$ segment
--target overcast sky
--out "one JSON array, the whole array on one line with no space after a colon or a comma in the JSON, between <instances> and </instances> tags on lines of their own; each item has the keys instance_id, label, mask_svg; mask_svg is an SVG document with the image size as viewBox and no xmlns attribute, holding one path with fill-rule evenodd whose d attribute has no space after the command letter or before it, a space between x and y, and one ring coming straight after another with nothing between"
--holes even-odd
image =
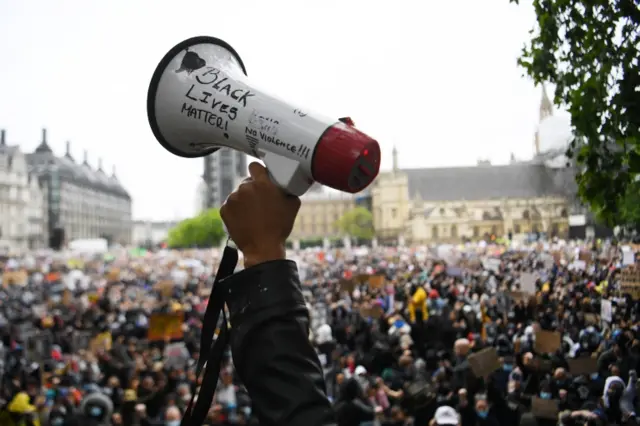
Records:
<instances>
[{"instance_id":1,"label":"overcast sky","mask_svg":"<svg viewBox=\"0 0 640 426\"><path fill-rule=\"evenodd\" d=\"M383 168L390 168L392 147L398 146L400 167L472 165L481 157L496 163L507 163L512 152L521 160L533 156L533 136L538 118L540 92L516 65L516 58L535 20L530 1L524 0L519 7L502 0L415 1L305 0L208 1L120 0L101 1L5 0L0 1L0 128L6 128L8 141L30 152L39 144L42 127L48 128L49 144L61 155L70 140L74 157L81 162L85 148L94 167L100 156L107 170L116 165L117 175L133 196L135 219L171 219L189 216L195 209L196 188L204 165L201 159L191 160L172 156L155 141L147 121L145 100L148 84L157 63L168 50L183 39L198 35L214 35L230 43L242 57L251 79L283 97L335 117L351 116L359 128L379 140L383 151Z\"/></svg>"}]
</instances>

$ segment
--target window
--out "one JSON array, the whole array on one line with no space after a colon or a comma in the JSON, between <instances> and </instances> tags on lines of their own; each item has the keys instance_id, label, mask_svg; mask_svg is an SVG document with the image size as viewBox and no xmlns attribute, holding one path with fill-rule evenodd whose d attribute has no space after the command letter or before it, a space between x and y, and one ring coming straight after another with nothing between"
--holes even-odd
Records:
<instances>
[{"instance_id":1,"label":"window","mask_svg":"<svg viewBox=\"0 0 640 426\"><path fill-rule=\"evenodd\" d=\"M515 224L514 227L514 231L517 235L518 234L521 232L521 228L519 224Z\"/></svg>"},{"instance_id":2,"label":"window","mask_svg":"<svg viewBox=\"0 0 640 426\"><path fill-rule=\"evenodd\" d=\"M440 208L439 211L440 215L443 216L445 215L445 210L444 208Z\"/></svg>"},{"instance_id":3,"label":"window","mask_svg":"<svg viewBox=\"0 0 640 426\"><path fill-rule=\"evenodd\" d=\"M528 220L530 219L530 215L529 210L526 210L524 211L522 216L524 220Z\"/></svg>"},{"instance_id":4,"label":"window","mask_svg":"<svg viewBox=\"0 0 640 426\"><path fill-rule=\"evenodd\" d=\"M451 237L457 237L457 227L456 225L452 225L451 228L451 232L450 230Z\"/></svg>"},{"instance_id":5,"label":"window","mask_svg":"<svg viewBox=\"0 0 640 426\"><path fill-rule=\"evenodd\" d=\"M563 208L561 211L561 217L566 218L568 217L568 213L566 208Z\"/></svg>"},{"instance_id":6,"label":"window","mask_svg":"<svg viewBox=\"0 0 640 426\"><path fill-rule=\"evenodd\" d=\"M397 210L396 208L392 208L391 211L391 215L392 219L395 219L397 215Z\"/></svg>"},{"instance_id":7,"label":"window","mask_svg":"<svg viewBox=\"0 0 640 426\"><path fill-rule=\"evenodd\" d=\"M437 239L439 237L438 232L438 227L433 225L431 233L432 234L432 238Z\"/></svg>"},{"instance_id":8,"label":"window","mask_svg":"<svg viewBox=\"0 0 640 426\"><path fill-rule=\"evenodd\" d=\"M478 237L480 233L479 228L478 226L474 226L473 231L473 235L474 237Z\"/></svg>"}]
</instances>

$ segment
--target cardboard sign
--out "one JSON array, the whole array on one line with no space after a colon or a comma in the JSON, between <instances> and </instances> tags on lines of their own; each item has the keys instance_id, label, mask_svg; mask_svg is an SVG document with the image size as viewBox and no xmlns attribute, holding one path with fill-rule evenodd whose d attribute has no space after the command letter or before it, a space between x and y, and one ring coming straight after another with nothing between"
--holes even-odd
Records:
<instances>
[{"instance_id":1,"label":"cardboard sign","mask_svg":"<svg viewBox=\"0 0 640 426\"><path fill-rule=\"evenodd\" d=\"M559 412L558 404L556 400L552 400L542 399L534 396L531 400L531 409L534 416L546 419L552 420L556 420Z\"/></svg>"},{"instance_id":2,"label":"cardboard sign","mask_svg":"<svg viewBox=\"0 0 640 426\"><path fill-rule=\"evenodd\" d=\"M62 302L63 305L67 307L69 307L72 303L73 302L72 298L72 294L70 290L69 289L65 289L63 293Z\"/></svg>"},{"instance_id":3,"label":"cardboard sign","mask_svg":"<svg viewBox=\"0 0 640 426\"><path fill-rule=\"evenodd\" d=\"M365 318L370 317L376 319L377 319L381 318L384 314L384 312L381 306L377 305L371 306L367 305L360 308L360 312L361 316Z\"/></svg>"},{"instance_id":4,"label":"cardboard sign","mask_svg":"<svg viewBox=\"0 0 640 426\"><path fill-rule=\"evenodd\" d=\"M477 377L481 377L486 378L501 367L495 347L488 347L476 353L471 354L468 359L473 374Z\"/></svg>"},{"instance_id":5,"label":"cardboard sign","mask_svg":"<svg viewBox=\"0 0 640 426\"><path fill-rule=\"evenodd\" d=\"M621 292L625 294L629 294L633 300L640 300L640 269L635 265L630 265L621 271L620 277L621 281L620 286Z\"/></svg>"},{"instance_id":6,"label":"cardboard sign","mask_svg":"<svg viewBox=\"0 0 640 426\"><path fill-rule=\"evenodd\" d=\"M154 287L155 290L159 291L163 298L169 298L173 295L174 287L174 282L169 280L165 280L158 282Z\"/></svg>"},{"instance_id":7,"label":"cardboard sign","mask_svg":"<svg viewBox=\"0 0 640 426\"><path fill-rule=\"evenodd\" d=\"M183 339L183 331L182 326L184 322L184 312L176 312L172 313L152 314L149 321L148 336L148 341L163 341L168 338L172 340L177 339Z\"/></svg>"},{"instance_id":8,"label":"cardboard sign","mask_svg":"<svg viewBox=\"0 0 640 426\"><path fill-rule=\"evenodd\" d=\"M27 284L28 278L27 272L23 270L17 271L5 271L2 276L2 281L5 286L12 285L16 285L23 286Z\"/></svg>"},{"instance_id":9,"label":"cardboard sign","mask_svg":"<svg viewBox=\"0 0 640 426\"><path fill-rule=\"evenodd\" d=\"M570 372L575 376L586 375L598 372L597 358L589 357L583 357L585 358L569 359L567 360Z\"/></svg>"},{"instance_id":10,"label":"cardboard sign","mask_svg":"<svg viewBox=\"0 0 640 426\"><path fill-rule=\"evenodd\" d=\"M339 284L340 286L340 291L342 292L346 292L350 294L354 291L355 287L355 282L352 280L345 279L341 279Z\"/></svg>"},{"instance_id":11,"label":"cardboard sign","mask_svg":"<svg viewBox=\"0 0 640 426\"><path fill-rule=\"evenodd\" d=\"M107 275L107 280L111 282L121 281L120 280L120 276L121 272L119 268L114 268L109 271Z\"/></svg>"},{"instance_id":12,"label":"cardboard sign","mask_svg":"<svg viewBox=\"0 0 640 426\"><path fill-rule=\"evenodd\" d=\"M555 353L561 346L561 334L557 332L542 330L538 330L535 335L535 341L534 350L539 354Z\"/></svg>"},{"instance_id":13,"label":"cardboard sign","mask_svg":"<svg viewBox=\"0 0 640 426\"><path fill-rule=\"evenodd\" d=\"M90 350L94 353L102 352L106 352L110 350L112 345L112 336L110 332L105 332L99 334L91 340L90 346Z\"/></svg>"},{"instance_id":14,"label":"cardboard sign","mask_svg":"<svg viewBox=\"0 0 640 426\"><path fill-rule=\"evenodd\" d=\"M378 289L383 287L384 286L385 278L383 275L371 275L368 280L369 285L371 288Z\"/></svg>"}]
</instances>

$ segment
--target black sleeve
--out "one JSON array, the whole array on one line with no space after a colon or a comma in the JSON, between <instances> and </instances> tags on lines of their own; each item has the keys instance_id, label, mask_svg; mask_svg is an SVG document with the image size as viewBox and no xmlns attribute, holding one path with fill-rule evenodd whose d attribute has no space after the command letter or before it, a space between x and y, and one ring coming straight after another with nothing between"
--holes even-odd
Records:
<instances>
[{"instance_id":1,"label":"black sleeve","mask_svg":"<svg viewBox=\"0 0 640 426\"><path fill-rule=\"evenodd\" d=\"M227 302L231 318L231 343L234 365L252 400L253 408L262 426L327 426L335 424L333 411L327 398L322 370L317 356L309 340L309 317L301 291L296 264L290 261L281 260L260 264L233 275L225 280L229 287Z\"/></svg>"}]
</instances>

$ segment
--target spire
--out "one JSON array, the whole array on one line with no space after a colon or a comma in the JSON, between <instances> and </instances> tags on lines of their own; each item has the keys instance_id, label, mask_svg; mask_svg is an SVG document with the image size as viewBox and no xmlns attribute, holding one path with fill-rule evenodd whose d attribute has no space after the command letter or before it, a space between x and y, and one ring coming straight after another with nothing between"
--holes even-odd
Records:
<instances>
[{"instance_id":1,"label":"spire","mask_svg":"<svg viewBox=\"0 0 640 426\"><path fill-rule=\"evenodd\" d=\"M392 159L393 165L392 165L394 173L398 171L398 152L396 146L394 145L392 152Z\"/></svg>"},{"instance_id":2,"label":"spire","mask_svg":"<svg viewBox=\"0 0 640 426\"><path fill-rule=\"evenodd\" d=\"M3 130L0 130L0 146L5 146L6 144L6 133L5 129L1 129Z\"/></svg>"},{"instance_id":3,"label":"spire","mask_svg":"<svg viewBox=\"0 0 640 426\"><path fill-rule=\"evenodd\" d=\"M100 157L98 160L98 171L103 172L103 165L102 160Z\"/></svg>"},{"instance_id":4,"label":"spire","mask_svg":"<svg viewBox=\"0 0 640 426\"><path fill-rule=\"evenodd\" d=\"M112 167L112 178L116 178L116 167L114 164Z\"/></svg>"},{"instance_id":5,"label":"spire","mask_svg":"<svg viewBox=\"0 0 640 426\"><path fill-rule=\"evenodd\" d=\"M71 154L70 142L68 140L66 143L66 148L65 157L72 160L73 162L73 158Z\"/></svg>"},{"instance_id":6,"label":"spire","mask_svg":"<svg viewBox=\"0 0 640 426\"><path fill-rule=\"evenodd\" d=\"M46 128L42 128L42 140L38 147L36 148L35 152L38 153L52 153L52 151L47 142L47 132Z\"/></svg>"},{"instance_id":7,"label":"spire","mask_svg":"<svg viewBox=\"0 0 640 426\"><path fill-rule=\"evenodd\" d=\"M542 87L542 96L540 104L540 111L539 122L541 122L548 117L553 116L553 104L550 99L547 93L545 84L543 82Z\"/></svg>"},{"instance_id":8,"label":"spire","mask_svg":"<svg viewBox=\"0 0 640 426\"><path fill-rule=\"evenodd\" d=\"M83 155L83 165L88 166L89 166L88 159L88 151L86 150L84 150Z\"/></svg>"}]
</instances>

